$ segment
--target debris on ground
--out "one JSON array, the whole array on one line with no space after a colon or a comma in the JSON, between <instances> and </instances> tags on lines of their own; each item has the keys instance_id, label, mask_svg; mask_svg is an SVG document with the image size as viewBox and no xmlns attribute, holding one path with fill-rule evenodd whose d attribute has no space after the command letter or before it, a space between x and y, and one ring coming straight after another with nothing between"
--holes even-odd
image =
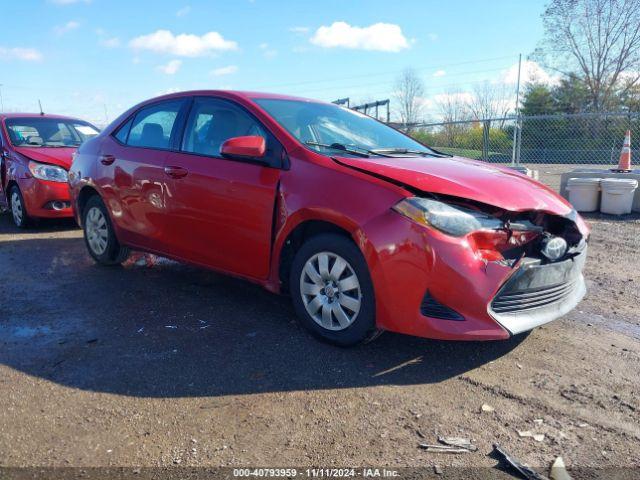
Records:
<instances>
[{"instance_id":1,"label":"debris on ground","mask_svg":"<svg viewBox=\"0 0 640 480\"><path fill-rule=\"evenodd\" d=\"M137 251L130 254L130 255L122 264L123 267L127 268L135 266L142 267L151 267L155 266L158 262L158 257L155 255Z\"/></svg>"},{"instance_id":2,"label":"debris on ground","mask_svg":"<svg viewBox=\"0 0 640 480\"><path fill-rule=\"evenodd\" d=\"M436 453L450 453L455 454L473 452L477 450L477 447L471 443L469 439L458 437L443 437L439 436L438 439L439 444L434 444L420 443L419 447L429 452Z\"/></svg>"},{"instance_id":3,"label":"debris on ground","mask_svg":"<svg viewBox=\"0 0 640 480\"><path fill-rule=\"evenodd\" d=\"M550 476L550 480L572 480L566 469L564 461L562 457L557 457L551 467Z\"/></svg>"},{"instance_id":4,"label":"debris on ground","mask_svg":"<svg viewBox=\"0 0 640 480\"><path fill-rule=\"evenodd\" d=\"M517 431L518 435L522 438L526 437L530 437L534 439L535 441L540 442L544 440L545 436L544 434L536 434L532 432L527 430L528 431Z\"/></svg>"},{"instance_id":5,"label":"debris on ground","mask_svg":"<svg viewBox=\"0 0 640 480\"><path fill-rule=\"evenodd\" d=\"M445 445L431 444L424 444L422 443L418 445L420 448L432 453L453 453L451 454L467 453L471 450L464 448L459 448Z\"/></svg>"},{"instance_id":6,"label":"debris on ground","mask_svg":"<svg viewBox=\"0 0 640 480\"><path fill-rule=\"evenodd\" d=\"M484 412L492 412L495 410L492 406L485 403L485 404L482 405L481 410Z\"/></svg>"},{"instance_id":7,"label":"debris on ground","mask_svg":"<svg viewBox=\"0 0 640 480\"><path fill-rule=\"evenodd\" d=\"M173 329L177 329L178 328L177 325L165 325L165 328Z\"/></svg>"},{"instance_id":8,"label":"debris on ground","mask_svg":"<svg viewBox=\"0 0 640 480\"><path fill-rule=\"evenodd\" d=\"M438 439L439 442L445 445L462 448L466 448L470 451L476 451L477 447L471 443L469 439L458 437L443 437L439 436Z\"/></svg>"},{"instance_id":9,"label":"debris on ground","mask_svg":"<svg viewBox=\"0 0 640 480\"><path fill-rule=\"evenodd\" d=\"M437 465L434 465L434 473L438 475L442 475L443 473L443 471L441 467Z\"/></svg>"},{"instance_id":10,"label":"debris on ground","mask_svg":"<svg viewBox=\"0 0 640 480\"><path fill-rule=\"evenodd\" d=\"M531 468L525 465L517 459L508 453L498 444L494 444L494 453L496 453L499 458L507 462L507 464L517 471L528 480L549 480L548 478L540 474Z\"/></svg>"}]
</instances>

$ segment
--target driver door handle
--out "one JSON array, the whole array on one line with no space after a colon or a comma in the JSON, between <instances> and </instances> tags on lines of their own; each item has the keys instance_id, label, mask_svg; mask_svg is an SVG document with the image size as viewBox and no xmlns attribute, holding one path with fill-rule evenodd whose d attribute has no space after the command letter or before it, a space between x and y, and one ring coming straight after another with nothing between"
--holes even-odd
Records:
<instances>
[{"instance_id":1,"label":"driver door handle","mask_svg":"<svg viewBox=\"0 0 640 480\"><path fill-rule=\"evenodd\" d=\"M107 154L99 156L100 162L104 165L111 165L115 160L116 159L114 155Z\"/></svg>"},{"instance_id":2,"label":"driver door handle","mask_svg":"<svg viewBox=\"0 0 640 480\"><path fill-rule=\"evenodd\" d=\"M176 166L168 166L164 167L164 172L169 176L176 179L185 177L188 173L188 172L189 171L182 167Z\"/></svg>"}]
</instances>

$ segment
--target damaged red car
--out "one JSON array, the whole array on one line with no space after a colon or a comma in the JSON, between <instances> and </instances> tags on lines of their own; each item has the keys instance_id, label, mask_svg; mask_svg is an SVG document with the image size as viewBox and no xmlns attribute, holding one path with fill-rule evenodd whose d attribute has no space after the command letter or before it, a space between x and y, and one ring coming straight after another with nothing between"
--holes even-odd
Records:
<instances>
[{"instance_id":1,"label":"damaged red car","mask_svg":"<svg viewBox=\"0 0 640 480\"><path fill-rule=\"evenodd\" d=\"M67 172L71 164L73 154L81 143L99 133L95 127L85 121L61 116L40 114L0 114L0 207L9 207L15 225L20 228L26 228L34 220L40 218L70 218L74 215L71 208L67 178Z\"/></svg>"},{"instance_id":2,"label":"damaged red car","mask_svg":"<svg viewBox=\"0 0 640 480\"><path fill-rule=\"evenodd\" d=\"M69 173L72 202L90 254L99 264L114 265L126 259L130 249L142 250L230 274L259 284L274 292L290 294L301 323L319 338L340 345L350 345L370 339L385 330L430 338L454 340L501 340L561 317L575 307L586 292L583 274L589 228L568 202L547 187L510 169L440 153L369 117L336 105L272 94L220 91L197 91L169 95L144 102L130 109L101 133L81 146Z\"/></svg>"}]
</instances>

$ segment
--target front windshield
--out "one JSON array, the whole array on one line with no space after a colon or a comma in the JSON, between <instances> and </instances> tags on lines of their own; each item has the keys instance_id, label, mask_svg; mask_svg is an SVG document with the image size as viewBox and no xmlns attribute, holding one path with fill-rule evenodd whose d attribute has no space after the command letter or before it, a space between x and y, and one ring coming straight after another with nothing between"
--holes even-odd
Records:
<instances>
[{"instance_id":1,"label":"front windshield","mask_svg":"<svg viewBox=\"0 0 640 480\"><path fill-rule=\"evenodd\" d=\"M336 144L374 154L378 152L397 153L415 153L432 154L436 153L398 131L391 128L367 116L355 111L335 105L305 101L277 99L255 99L253 100L275 119L278 123L302 143L318 151L336 150Z\"/></svg>"},{"instance_id":2,"label":"front windshield","mask_svg":"<svg viewBox=\"0 0 640 480\"><path fill-rule=\"evenodd\" d=\"M61 119L41 117L27 118L11 118L6 120L5 123L12 145L19 147L76 147L86 140L99 134L98 130L88 123L76 120Z\"/></svg>"}]
</instances>

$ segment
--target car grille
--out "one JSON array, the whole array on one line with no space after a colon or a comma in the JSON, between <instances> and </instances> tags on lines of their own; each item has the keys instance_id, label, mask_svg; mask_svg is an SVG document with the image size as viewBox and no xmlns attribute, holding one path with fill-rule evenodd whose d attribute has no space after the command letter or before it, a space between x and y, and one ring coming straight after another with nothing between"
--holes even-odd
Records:
<instances>
[{"instance_id":1,"label":"car grille","mask_svg":"<svg viewBox=\"0 0 640 480\"><path fill-rule=\"evenodd\" d=\"M535 289L523 290L510 290L500 294L492 301L492 310L496 313L509 313L529 310L546 306L559 302L570 296L576 285L576 281L573 281L557 285Z\"/></svg>"}]
</instances>

